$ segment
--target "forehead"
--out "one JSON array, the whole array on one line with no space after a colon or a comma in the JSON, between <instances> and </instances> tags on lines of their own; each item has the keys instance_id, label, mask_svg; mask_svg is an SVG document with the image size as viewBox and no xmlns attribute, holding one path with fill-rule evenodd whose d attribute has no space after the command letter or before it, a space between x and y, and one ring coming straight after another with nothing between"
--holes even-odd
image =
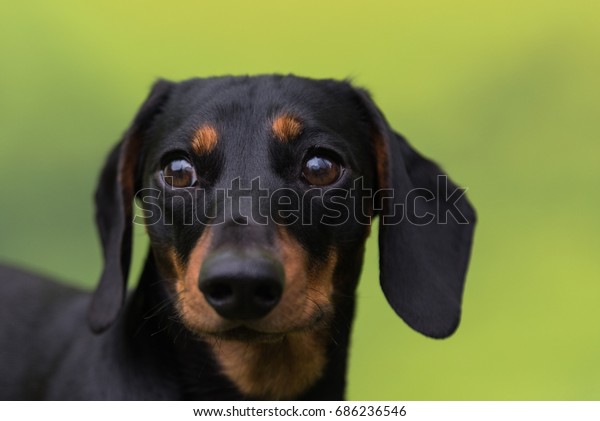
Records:
<instances>
[{"instance_id":1,"label":"forehead","mask_svg":"<svg viewBox=\"0 0 600 421\"><path fill-rule=\"evenodd\" d=\"M247 136L251 130L259 131L265 127L265 122L276 118L279 114L284 113L297 117L307 126L317 126L337 132L343 132L349 125L356 124L359 112L352 89L348 83L329 80L316 80L300 78L292 76L261 76L257 77L229 77L205 79L194 79L178 84L164 109L165 123L172 126L177 125L182 126L210 122L218 128L222 135L242 130Z\"/></svg>"}]
</instances>

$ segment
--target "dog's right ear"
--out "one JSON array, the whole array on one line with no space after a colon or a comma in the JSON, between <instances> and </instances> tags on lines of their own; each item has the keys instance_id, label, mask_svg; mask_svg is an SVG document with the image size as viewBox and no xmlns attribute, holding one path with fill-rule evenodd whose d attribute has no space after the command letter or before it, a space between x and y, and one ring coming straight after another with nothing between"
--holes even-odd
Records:
<instances>
[{"instance_id":1,"label":"dog's right ear","mask_svg":"<svg viewBox=\"0 0 600 421\"><path fill-rule=\"evenodd\" d=\"M382 289L390 305L407 324L422 334L435 338L443 338L452 334L459 324L464 284L469 260L476 218L475 210L464 195L464 189L459 189L435 163L420 154L400 135L393 130L366 91L356 90L372 127L373 156L376 163L378 188L392 192L390 200L383 201L379 235L380 255L380 280ZM386 220L386 215L397 215L401 218Z\"/></svg>"},{"instance_id":2,"label":"dog's right ear","mask_svg":"<svg viewBox=\"0 0 600 421\"><path fill-rule=\"evenodd\" d=\"M162 110L172 91L173 83L161 80L156 82L122 139L114 148L109 155L101 174L95 197L96 209L96 221L102 244L104 259L104 268L98 285L93 295L88 315L88 322L93 332L100 333L106 330L114 323L124 303L132 249L132 206L135 190L141 187L138 174L139 158L144 138L156 117Z\"/></svg>"}]
</instances>

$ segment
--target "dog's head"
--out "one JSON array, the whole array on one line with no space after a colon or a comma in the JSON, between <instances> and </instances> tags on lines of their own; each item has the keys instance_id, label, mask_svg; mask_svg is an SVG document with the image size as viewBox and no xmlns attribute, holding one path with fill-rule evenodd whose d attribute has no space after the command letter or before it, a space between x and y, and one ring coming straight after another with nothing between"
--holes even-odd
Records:
<instances>
[{"instance_id":1,"label":"dog's head","mask_svg":"<svg viewBox=\"0 0 600 421\"><path fill-rule=\"evenodd\" d=\"M175 302L181 322L193 333L235 340L271 340L290 332L311 330L328 322L335 311L335 303L353 294L361 265L364 245L373 216L379 216L379 230L381 286L391 306L412 328L436 339L450 335L458 326L463 288L475 220L474 211L463 194L436 165L415 152L402 137L393 131L367 93L345 82L307 79L289 76L198 78L180 83L157 82L124 137L107 159L96 195L97 219L105 257L104 271L92 301L89 318L93 331L102 332L115 321L123 304L130 262L134 196L142 208L155 262Z\"/></svg>"}]
</instances>

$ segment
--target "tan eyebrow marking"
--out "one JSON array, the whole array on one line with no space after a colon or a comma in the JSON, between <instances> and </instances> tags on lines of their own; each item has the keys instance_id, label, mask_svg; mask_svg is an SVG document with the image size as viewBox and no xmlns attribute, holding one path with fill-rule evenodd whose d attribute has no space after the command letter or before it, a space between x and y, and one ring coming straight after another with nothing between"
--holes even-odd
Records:
<instances>
[{"instance_id":1,"label":"tan eyebrow marking","mask_svg":"<svg viewBox=\"0 0 600 421\"><path fill-rule=\"evenodd\" d=\"M211 152L215 147L217 143L218 138L218 134L215 128L211 124L206 123L199 127L194 134L192 141L192 146L195 152L200 155L207 154Z\"/></svg>"},{"instance_id":2,"label":"tan eyebrow marking","mask_svg":"<svg viewBox=\"0 0 600 421\"><path fill-rule=\"evenodd\" d=\"M302 130L302 125L299 119L291 115L287 114L281 114L273 121L272 128L273 133L278 140L284 142L288 141L293 140L299 136Z\"/></svg>"}]
</instances>

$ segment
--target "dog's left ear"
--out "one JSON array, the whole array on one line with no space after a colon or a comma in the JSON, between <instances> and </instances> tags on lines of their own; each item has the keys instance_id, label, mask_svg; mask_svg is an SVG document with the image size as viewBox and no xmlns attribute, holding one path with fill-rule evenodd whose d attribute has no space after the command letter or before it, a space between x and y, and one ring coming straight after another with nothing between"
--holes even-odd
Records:
<instances>
[{"instance_id":1,"label":"dog's left ear","mask_svg":"<svg viewBox=\"0 0 600 421\"><path fill-rule=\"evenodd\" d=\"M110 153L101 174L95 197L96 209L96 221L102 244L104 259L104 268L98 286L93 295L88 314L88 322L93 332L100 333L109 328L115 321L124 303L132 249L132 211L134 194L139 185L137 174L139 157L144 137L155 118L161 111L172 90L173 83L161 80L156 82L122 139Z\"/></svg>"},{"instance_id":2,"label":"dog's left ear","mask_svg":"<svg viewBox=\"0 0 600 421\"><path fill-rule=\"evenodd\" d=\"M374 155L377 169L378 189L389 189L383 196L394 195L381 203L379 240L380 252L380 280L383 291L390 305L403 320L414 329L430 337L443 338L452 334L459 325L463 289L470 253L476 217L474 209L464 195L464 189L459 189L436 164L422 156L411 147L403 137L393 131L382 114L365 91L357 90L371 126Z\"/></svg>"}]
</instances>

